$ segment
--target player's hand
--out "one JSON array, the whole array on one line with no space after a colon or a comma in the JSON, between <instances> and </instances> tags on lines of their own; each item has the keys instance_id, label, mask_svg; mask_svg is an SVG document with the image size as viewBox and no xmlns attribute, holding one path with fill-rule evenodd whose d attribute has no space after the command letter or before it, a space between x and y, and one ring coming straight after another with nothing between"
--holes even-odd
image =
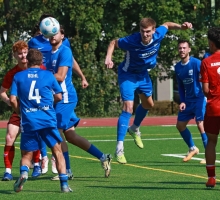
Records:
<instances>
[{"instance_id":1,"label":"player's hand","mask_svg":"<svg viewBox=\"0 0 220 200\"><path fill-rule=\"evenodd\" d=\"M192 29L193 25L192 27L192 23L188 22L185 22L181 25L181 29L184 30L188 29Z\"/></svg>"},{"instance_id":2,"label":"player's hand","mask_svg":"<svg viewBox=\"0 0 220 200\"><path fill-rule=\"evenodd\" d=\"M83 89L87 88L89 84L88 83L86 79L83 79L82 82L82 87Z\"/></svg>"},{"instance_id":3,"label":"player's hand","mask_svg":"<svg viewBox=\"0 0 220 200\"><path fill-rule=\"evenodd\" d=\"M108 58L106 58L105 63L106 67L109 69L113 68L114 64L112 60Z\"/></svg>"},{"instance_id":4,"label":"player's hand","mask_svg":"<svg viewBox=\"0 0 220 200\"><path fill-rule=\"evenodd\" d=\"M185 103L181 103L179 106L179 110L181 113L184 109L185 111L186 105Z\"/></svg>"}]
</instances>

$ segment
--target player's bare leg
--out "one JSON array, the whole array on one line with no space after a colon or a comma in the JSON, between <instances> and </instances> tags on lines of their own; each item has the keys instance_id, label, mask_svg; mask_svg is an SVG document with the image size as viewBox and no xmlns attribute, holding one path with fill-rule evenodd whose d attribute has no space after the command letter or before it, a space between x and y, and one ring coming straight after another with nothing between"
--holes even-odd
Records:
<instances>
[{"instance_id":1,"label":"player's bare leg","mask_svg":"<svg viewBox=\"0 0 220 200\"><path fill-rule=\"evenodd\" d=\"M17 126L12 124L8 124L7 126L7 130L5 140L4 154L4 158L5 170L4 175L2 179L2 181L8 181L13 180L12 171L12 166L14 158L15 152L15 150L14 143L16 139L20 133L20 128Z\"/></svg>"}]
</instances>

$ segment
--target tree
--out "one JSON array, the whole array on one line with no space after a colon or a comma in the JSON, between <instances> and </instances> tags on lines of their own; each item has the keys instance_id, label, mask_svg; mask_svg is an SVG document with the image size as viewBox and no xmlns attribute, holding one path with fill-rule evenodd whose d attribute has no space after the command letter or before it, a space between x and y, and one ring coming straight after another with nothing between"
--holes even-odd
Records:
<instances>
[{"instance_id":1,"label":"tree","mask_svg":"<svg viewBox=\"0 0 220 200\"><path fill-rule=\"evenodd\" d=\"M29 0L24 1L20 0L4 0L4 4L0 2L0 35L5 28L8 33L8 38L7 42L3 44L0 55L1 62L0 67L0 80L4 74L13 64L13 59L9 56L11 51L11 46L13 42L24 36L30 35L33 27L38 21L42 13L52 13L65 28L65 34L70 40L74 56L85 74L90 84L87 90L82 90L79 78L73 75L73 81L78 93L79 101L76 111L79 116L116 116L120 111L121 106L117 80L117 66L112 70L106 70L104 63L105 56L108 44L113 39L125 36L139 30L138 24L141 18L146 17L152 17L160 25L167 21L171 21L181 23L185 21L189 21L193 23L194 29L186 31L169 31L162 43L158 58L158 63L156 68L150 72L153 81L157 77L164 78L160 72L167 72L167 78L172 78L172 67L178 59L176 48L178 38L182 38L189 39L192 44L192 53L196 57L201 58L205 50L207 50L207 43L206 34L209 27L214 26L219 26L220 9L220 2L216 1L215 9L211 8L211 4L210 0L159 0L155 1L145 0L90 0L86 1L82 0L43 0L39 1ZM120 50L114 51L114 61L116 66L121 62L124 56L124 52Z\"/></svg>"}]
</instances>

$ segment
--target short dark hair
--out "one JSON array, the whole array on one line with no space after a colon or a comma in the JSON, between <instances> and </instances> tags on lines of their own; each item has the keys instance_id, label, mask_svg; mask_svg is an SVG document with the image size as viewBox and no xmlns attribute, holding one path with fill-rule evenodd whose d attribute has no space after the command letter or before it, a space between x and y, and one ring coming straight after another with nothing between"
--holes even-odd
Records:
<instances>
[{"instance_id":1,"label":"short dark hair","mask_svg":"<svg viewBox=\"0 0 220 200\"><path fill-rule=\"evenodd\" d=\"M64 35L65 35L65 31L63 26L61 24L60 27L60 33Z\"/></svg>"},{"instance_id":2,"label":"short dark hair","mask_svg":"<svg viewBox=\"0 0 220 200\"><path fill-rule=\"evenodd\" d=\"M187 43L190 48L191 46L191 45L189 41L185 39L179 39L178 42L178 47L179 45L179 44L186 43Z\"/></svg>"},{"instance_id":3,"label":"short dark hair","mask_svg":"<svg viewBox=\"0 0 220 200\"><path fill-rule=\"evenodd\" d=\"M48 17L53 17L53 15L48 13L45 13L41 15L39 19L39 21L35 26L33 29L32 34L34 35L35 34L37 30L35 29L39 29L40 24L42 20ZM35 32L34 33L34 31L35 31Z\"/></svg>"},{"instance_id":4,"label":"short dark hair","mask_svg":"<svg viewBox=\"0 0 220 200\"><path fill-rule=\"evenodd\" d=\"M38 22L37 25L36 23L32 30L32 36L33 38L36 34L36 33L40 31Z\"/></svg>"},{"instance_id":5,"label":"short dark hair","mask_svg":"<svg viewBox=\"0 0 220 200\"><path fill-rule=\"evenodd\" d=\"M27 58L28 62L28 66L41 65L42 63L43 58L42 54L39 50L35 49L31 49L28 51Z\"/></svg>"},{"instance_id":6,"label":"short dark hair","mask_svg":"<svg viewBox=\"0 0 220 200\"><path fill-rule=\"evenodd\" d=\"M155 20L154 20L151 18L145 18L141 19L141 20L139 24L140 27L146 28L150 26L152 26L154 29L156 27L156 23Z\"/></svg>"},{"instance_id":7,"label":"short dark hair","mask_svg":"<svg viewBox=\"0 0 220 200\"><path fill-rule=\"evenodd\" d=\"M43 13L45 14L42 14L39 20L39 23L44 19L48 17L53 17L53 15L48 13Z\"/></svg>"},{"instance_id":8,"label":"short dark hair","mask_svg":"<svg viewBox=\"0 0 220 200\"><path fill-rule=\"evenodd\" d=\"M210 40L215 44L216 48L220 49L220 28L218 27L212 27L214 28L210 28L208 31L208 39Z\"/></svg>"}]
</instances>

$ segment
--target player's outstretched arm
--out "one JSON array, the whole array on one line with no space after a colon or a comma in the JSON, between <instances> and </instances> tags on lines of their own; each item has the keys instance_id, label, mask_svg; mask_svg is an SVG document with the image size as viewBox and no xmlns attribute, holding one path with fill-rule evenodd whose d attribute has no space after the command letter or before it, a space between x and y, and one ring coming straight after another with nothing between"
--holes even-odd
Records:
<instances>
[{"instance_id":1,"label":"player's outstretched arm","mask_svg":"<svg viewBox=\"0 0 220 200\"><path fill-rule=\"evenodd\" d=\"M78 76L81 78L82 88L87 88L89 84L88 83L82 71L81 70L79 65L75 59L74 58L73 72Z\"/></svg>"},{"instance_id":2,"label":"player's outstretched arm","mask_svg":"<svg viewBox=\"0 0 220 200\"><path fill-rule=\"evenodd\" d=\"M6 92L9 90L1 86L0 93L0 97L2 100L3 101L7 104L9 105L7 106L11 106L9 97L8 96Z\"/></svg>"},{"instance_id":3,"label":"player's outstretched arm","mask_svg":"<svg viewBox=\"0 0 220 200\"><path fill-rule=\"evenodd\" d=\"M20 114L20 110L18 102L17 97L13 95L10 95L10 103L14 111L18 114Z\"/></svg>"},{"instance_id":4,"label":"player's outstretched arm","mask_svg":"<svg viewBox=\"0 0 220 200\"><path fill-rule=\"evenodd\" d=\"M185 22L182 24L180 24L172 22L165 22L165 23L161 25L165 26L168 30L181 30L192 29L193 26L192 25L190 22Z\"/></svg>"},{"instance_id":5,"label":"player's outstretched arm","mask_svg":"<svg viewBox=\"0 0 220 200\"><path fill-rule=\"evenodd\" d=\"M117 40L112 40L109 45L107 51L106 57L105 60L105 64L107 68L113 68L114 64L112 60L112 55L114 51L114 50L117 46L118 49L118 40L116 39Z\"/></svg>"}]
</instances>

